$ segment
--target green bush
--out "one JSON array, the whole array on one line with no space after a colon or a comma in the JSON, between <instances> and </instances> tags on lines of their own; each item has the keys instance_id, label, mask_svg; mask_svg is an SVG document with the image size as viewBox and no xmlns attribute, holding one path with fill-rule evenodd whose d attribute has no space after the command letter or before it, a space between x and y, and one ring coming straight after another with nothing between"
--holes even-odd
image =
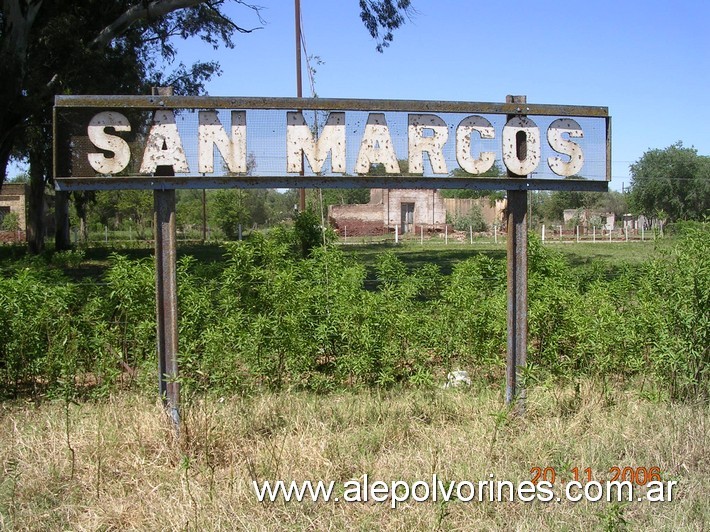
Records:
<instances>
[{"instance_id":1,"label":"green bush","mask_svg":"<svg viewBox=\"0 0 710 532\"><path fill-rule=\"evenodd\" d=\"M441 382L448 371L463 367L482 379L499 383L504 371L506 343L506 261L482 255L457 263L448 277L432 264L410 270L393 252L380 253L375 266L377 285L366 285L366 269L336 249L316 244L301 258L303 241L294 229L278 228L265 236L255 232L248 240L225 244L224 265L216 269L187 256L178 262L180 379L185 394L212 392L224 394L269 389L300 388L326 392L341 387L373 387ZM573 268L563 257L532 236L529 243L529 377L576 381L583 377L624 380L640 375L673 401L710 397L708 366L710 339L710 258L707 229L689 227L663 259L634 267L611 269L604 262ZM157 379L154 268L152 258L133 260L115 254L101 283L71 283L55 267L73 265L78 257L57 254L50 261L41 258L16 262L0 280L0 395L6 397L22 393L107 394L123 383L137 382L153 389Z\"/></svg>"},{"instance_id":2,"label":"green bush","mask_svg":"<svg viewBox=\"0 0 710 532\"><path fill-rule=\"evenodd\" d=\"M638 339L647 354L654 374L672 399L710 399L710 249L707 230L701 227L688 227L671 252L664 258L649 264L638 288L639 309L638 320L639 324Z\"/></svg>"},{"instance_id":3,"label":"green bush","mask_svg":"<svg viewBox=\"0 0 710 532\"><path fill-rule=\"evenodd\" d=\"M469 231L469 229L475 232L482 232L488 230L488 226L484 220L481 208L478 206L474 205L466 215L456 216L449 222L453 225L454 229L458 231Z\"/></svg>"},{"instance_id":4,"label":"green bush","mask_svg":"<svg viewBox=\"0 0 710 532\"><path fill-rule=\"evenodd\" d=\"M19 228L19 215L15 212L9 212L3 216L0 222L0 230L7 231L17 231Z\"/></svg>"}]
</instances>

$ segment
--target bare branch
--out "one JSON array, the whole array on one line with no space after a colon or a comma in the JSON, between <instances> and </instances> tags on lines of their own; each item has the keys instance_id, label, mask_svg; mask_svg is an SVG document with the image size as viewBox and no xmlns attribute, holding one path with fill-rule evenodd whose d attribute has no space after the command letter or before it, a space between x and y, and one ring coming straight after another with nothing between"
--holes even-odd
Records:
<instances>
[{"instance_id":1,"label":"bare branch","mask_svg":"<svg viewBox=\"0 0 710 532\"><path fill-rule=\"evenodd\" d=\"M148 3L141 3L134 6L126 11L112 23L104 28L95 39L91 42L90 47L99 49L108 46L111 41L127 30L130 26L139 21L144 19L161 17L177 10L196 6L204 2L204 0L155 0Z\"/></svg>"},{"instance_id":2,"label":"bare branch","mask_svg":"<svg viewBox=\"0 0 710 532\"><path fill-rule=\"evenodd\" d=\"M223 15L219 10L214 7L212 2L207 2L206 7L211 11L219 18L238 32L245 34L250 33L256 30L263 29L263 27L256 27L251 29L247 29L239 26L231 20ZM261 22L264 23L259 12L260 7L244 4L248 7L255 10Z\"/></svg>"},{"instance_id":3,"label":"bare branch","mask_svg":"<svg viewBox=\"0 0 710 532\"><path fill-rule=\"evenodd\" d=\"M32 0L28 2L21 2L18 0L2 0L2 11L5 18L3 31L8 32L3 37L0 43L3 56L7 58L20 59L24 60L29 42L29 35L37 15L42 5L43 0Z\"/></svg>"},{"instance_id":4,"label":"bare branch","mask_svg":"<svg viewBox=\"0 0 710 532\"><path fill-rule=\"evenodd\" d=\"M221 5L224 1L211 2L204 0L155 0L134 5L109 25L104 28L90 44L92 48L99 49L108 46L111 41L122 34L132 25L140 20L160 18L174 11L197 6L203 4L216 14L219 18L229 25L235 30L241 33L249 33L262 27L249 29L241 27L222 14L215 6ZM261 7L256 5L246 3L240 0L235 0L240 4L255 11L261 23L265 23L260 13Z\"/></svg>"}]
</instances>

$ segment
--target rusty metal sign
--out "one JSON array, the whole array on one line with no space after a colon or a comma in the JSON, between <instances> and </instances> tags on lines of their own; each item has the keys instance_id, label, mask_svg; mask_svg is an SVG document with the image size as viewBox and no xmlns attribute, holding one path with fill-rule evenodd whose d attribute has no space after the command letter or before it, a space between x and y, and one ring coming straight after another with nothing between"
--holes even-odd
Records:
<instances>
[{"instance_id":1,"label":"rusty metal sign","mask_svg":"<svg viewBox=\"0 0 710 532\"><path fill-rule=\"evenodd\" d=\"M468 188L510 190L606 190L610 175L610 118L606 107L387 100L147 96L57 96L55 102L55 174L58 191L99 189L258 188ZM172 168L174 176L160 178L160 168ZM524 142L528 148L522 158L517 146ZM523 182L509 179L508 175L529 177ZM503 177L489 177L492 170Z\"/></svg>"},{"instance_id":2,"label":"rusty metal sign","mask_svg":"<svg viewBox=\"0 0 710 532\"><path fill-rule=\"evenodd\" d=\"M448 188L508 191L508 328L506 404L516 403L524 409L525 387L520 375L527 361L527 190L573 190L606 191L611 177L611 120L605 107L545 105L528 104L525 96L508 96L505 103L491 103L331 99L178 97L156 93L152 96L56 96L54 112L54 174L57 191L128 189L152 189L154 195L156 282L157 342L160 393L176 430L180 427L179 399L175 213L175 190L185 188Z\"/></svg>"}]
</instances>

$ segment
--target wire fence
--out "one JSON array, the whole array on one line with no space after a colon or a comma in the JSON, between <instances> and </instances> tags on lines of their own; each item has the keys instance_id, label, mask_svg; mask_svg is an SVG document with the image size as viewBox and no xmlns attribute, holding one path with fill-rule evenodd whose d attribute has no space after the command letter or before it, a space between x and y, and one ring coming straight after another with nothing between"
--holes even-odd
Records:
<instances>
[{"instance_id":1,"label":"wire fence","mask_svg":"<svg viewBox=\"0 0 710 532\"><path fill-rule=\"evenodd\" d=\"M345 225L340 232L340 242L346 245L369 244L418 244L422 246L431 245L494 245L505 244L507 240L505 227L495 226L490 230L483 232L474 231L471 226L468 231L453 230L450 226L439 228L434 232L421 227L401 234L397 225L381 235L364 236L348 235ZM543 225L529 229L530 234L536 234L543 243L606 243L651 242L664 236L662 229L653 229L621 227L611 229L593 227L553 225Z\"/></svg>"},{"instance_id":2,"label":"wire fence","mask_svg":"<svg viewBox=\"0 0 710 532\"><path fill-rule=\"evenodd\" d=\"M438 245L450 246L463 245L501 245L506 243L506 227L496 226L485 232L474 231L471 226L468 231L455 230L449 225L433 229L422 227L415 227L402 234L399 226L394 226L377 235L356 235L348 234L347 225L340 229L338 242L343 245L356 245L393 244L431 246ZM653 229L621 227L614 228L554 225L544 225L528 229L530 233L538 236L543 243L606 243L651 242L664 236L662 227ZM84 240L77 229L71 229L71 243L112 247L152 247L154 239L152 227L147 227L140 231L129 229L114 229L104 226L101 230L95 229L88 232ZM209 228L192 227L177 230L177 241L182 244L217 243L228 241L222 231ZM251 233L268 231L270 227L256 225L240 228L234 240L247 239Z\"/></svg>"}]
</instances>

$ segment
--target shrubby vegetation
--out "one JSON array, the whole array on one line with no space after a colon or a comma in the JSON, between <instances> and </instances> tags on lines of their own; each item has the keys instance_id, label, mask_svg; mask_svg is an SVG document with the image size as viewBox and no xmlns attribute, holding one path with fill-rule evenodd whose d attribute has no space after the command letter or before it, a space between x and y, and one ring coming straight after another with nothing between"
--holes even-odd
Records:
<instances>
[{"instance_id":1,"label":"shrubby vegetation","mask_svg":"<svg viewBox=\"0 0 710 532\"><path fill-rule=\"evenodd\" d=\"M451 223L456 231L467 231L471 230L477 232L482 232L488 230L488 226L484 218L480 206L474 205L466 215L455 216L451 217L447 216L447 223Z\"/></svg>"},{"instance_id":2,"label":"shrubby vegetation","mask_svg":"<svg viewBox=\"0 0 710 532\"><path fill-rule=\"evenodd\" d=\"M503 382L506 336L506 287L505 261L482 254L454 265L451 275L443 275L433 263L411 270L391 251L380 254L372 273L336 248L321 246L316 217L290 227L277 227L266 236L254 232L247 241L225 244L225 264L204 264L189 256L179 261L180 373L184 392L248 393L260 389L307 389L324 392L345 387L387 387L403 384L424 385L442 381L447 371L461 367L490 382ZM534 240L530 242L529 319L530 332L527 379L533 382L578 382L581 378L641 382L646 393L677 400L710 397L709 353L710 339L710 258L707 229L699 225L684 227L673 250L660 259L639 266L611 269L602 262L575 269L561 255ZM29 391L72 395L78 393L102 394L126 385L154 387L156 379L153 260L113 256L102 283L73 283L39 257L13 263L0 281L0 396L14 396ZM54 262L74 263L82 258L55 254Z\"/></svg>"},{"instance_id":3,"label":"shrubby vegetation","mask_svg":"<svg viewBox=\"0 0 710 532\"><path fill-rule=\"evenodd\" d=\"M670 221L687 220L702 220L710 214L710 157L699 155L695 148L686 148L680 141L664 149L655 149L646 151L641 158L630 167L632 177L630 201L633 210L650 218L666 219Z\"/></svg>"}]
</instances>

